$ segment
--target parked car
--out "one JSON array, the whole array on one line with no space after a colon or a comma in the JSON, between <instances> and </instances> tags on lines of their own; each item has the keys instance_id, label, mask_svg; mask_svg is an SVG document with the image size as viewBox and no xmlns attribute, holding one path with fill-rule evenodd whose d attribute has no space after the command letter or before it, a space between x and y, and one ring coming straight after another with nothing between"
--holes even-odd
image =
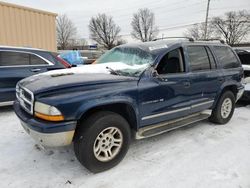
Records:
<instances>
[{"instance_id":1,"label":"parked car","mask_svg":"<svg viewBox=\"0 0 250 188\"><path fill-rule=\"evenodd\" d=\"M250 52L246 50L238 49L234 50L236 51L241 61L243 69L244 69L244 74L246 86L245 84L245 90L243 95L240 100L245 101L250 101Z\"/></svg>"},{"instance_id":2,"label":"parked car","mask_svg":"<svg viewBox=\"0 0 250 188\"><path fill-rule=\"evenodd\" d=\"M57 61L61 63L64 67L65 68L70 68L73 66L71 64L62 58L60 56L58 53L52 53L52 54L56 59Z\"/></svg>"},{"instance_id":3,"label":"parked car","mask_svg":"<svg viewBox=\"0 0 250 188\"><path fill-rule=\"evenodd\" d=\"M95 64L61 71L54 71L27 78L19 82L17 86L17 93L18 99L14 105L15 112L27 133L39 143L45 146L52 147L68 145L74 142L74 150L77 158L86 168L95 173L110 169L121 161L127 152L132 137L140 139L157 135L207 118L214 123L225 124L230 120L233 114L236 102L241 96L244 90L243 79L243 70L239 59L235 52L227 45L214 42L198 42L186 40L164 40L135 44L125 44L110 50L98 59Z\"/></svg>"},{"instance_id":4,"label":"parked car","mask_svg":"<svg viewBox=\"0 0 250 188\"><path fill-rule=\"evenodd\" d=\"M73 51L69 51L61 52L59 56L57 56L63 59L69 63L72 67L80 66L84 64L84 60L87 58L81 56L81 53L77 50L71 50Z\"/></svg>"},{"instance_id":5,"label":"parked car","mask_svg":"<svg viewBox=\"0 0 250 188\"><path fill-rule=\"evenodd\" d=\"M60 69L66 68L61 64L60 59L53 55L53 53L39 49L27 48L12 47L8 47L0 46L0 106L12 105L15 98L15 90L17 82L22 79L26 77L51 70Z\"/></svg>"}]
</instances>

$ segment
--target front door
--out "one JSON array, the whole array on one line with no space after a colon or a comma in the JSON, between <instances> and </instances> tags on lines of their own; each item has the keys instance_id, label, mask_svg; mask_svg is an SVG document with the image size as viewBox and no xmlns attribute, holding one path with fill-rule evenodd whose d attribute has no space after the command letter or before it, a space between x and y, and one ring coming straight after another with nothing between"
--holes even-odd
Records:
<instances>
[{"instance_id":1,"label":"front door","mask_svg":"<svg viewBox=\"0 0 250 188\"><path fill-rule=\"evenodd\" d=\"M184 61L183 60L182 49L176 49L166 54L164 57L163 57L158 65L156 70L158 74L148 79L145 78L141 80L139 84L140 112L141 116L140 119L140 123L141 127L162 122L181 117L187 115L190 108L189 100L193 93L192 88L190 81L189 75L186 74Z\"/></svg>"}]
</instances>

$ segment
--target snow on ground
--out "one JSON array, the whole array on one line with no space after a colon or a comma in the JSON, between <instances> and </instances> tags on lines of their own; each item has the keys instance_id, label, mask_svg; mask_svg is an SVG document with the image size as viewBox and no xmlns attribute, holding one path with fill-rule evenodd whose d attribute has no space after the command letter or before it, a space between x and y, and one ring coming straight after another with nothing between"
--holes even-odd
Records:
<instances>
[{"instance_id":1,"label":"snow on ground","mask_svg":"<svg viewBox=\"0 0 250 188\"><path fill-rule=\"evenodd\" d=\"M233 119L226 125L215 125L206 121L200 122L193 125L158 136L151 138L133 142L128 153L123 161L116 167L108 171L98 174L93 174L87 171L75 158L72 146L65 148L49 150L45 151L36 146L34 141L25 133L13 112L11 108L4 108L0 110L0 187L64 187L107 188L117 188L121 187L128 188L161 188L165 187L176 188L182 187L187 188L197 187L198 188L211 187L215 188L219 187L234 188L250 188L250 106L237 108Z\"/></svg>"}]
</instances>

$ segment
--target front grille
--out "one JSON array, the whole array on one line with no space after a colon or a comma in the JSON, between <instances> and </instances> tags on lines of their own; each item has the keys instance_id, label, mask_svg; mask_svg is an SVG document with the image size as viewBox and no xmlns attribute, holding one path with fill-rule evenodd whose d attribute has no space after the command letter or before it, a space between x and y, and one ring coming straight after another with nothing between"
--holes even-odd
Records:
<instances>
[{"instance_id":1,"label":"front grille","mask_svg":"<svg viewBox=\"0 0 250 188\"><path fill-rule=\"evenodd\" d=\"M18 100L19 101L21 106L24 110L30 114L33 114L33 108L34 96L32 92L27 89L23 87L20 87L18 84L16 87L16 96Z\"/></svg>"}]
</instances>

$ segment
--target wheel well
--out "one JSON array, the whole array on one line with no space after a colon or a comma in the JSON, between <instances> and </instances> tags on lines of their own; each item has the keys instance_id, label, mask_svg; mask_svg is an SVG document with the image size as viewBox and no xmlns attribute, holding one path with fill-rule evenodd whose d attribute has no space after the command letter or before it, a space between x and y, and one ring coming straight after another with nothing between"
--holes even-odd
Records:
<instances>
[{"instance_id":1,"label":"wheel well","mask_svg":"<svg viewBox=\"0 0 250 188\"><path fill-rule=\"evenodd\" d=\"M120 115L126 119L129 124L131 129L136 130L137 128L137 121L135 112L132 106L124 103L114 103L116 104L112 104L104 105L92 108L85 112L81 117L79 121L80 122L87 118L93 114L99 111L109 111L120 114Z\"/></svg>"},{"instance_id":2,"label":"wheel well","mask_svg":"<svg viewBox=\"0 0 250 188\"><path fill-rule=\"evenodd\" d=\"M235 99L237 97L237 93L238 91L237 86L233 85L229 85L231 86L227 86L223 89L222 93L224 93L226 91L232 91L233 95L234 93Z\"/></svg>"}]
</instances>

